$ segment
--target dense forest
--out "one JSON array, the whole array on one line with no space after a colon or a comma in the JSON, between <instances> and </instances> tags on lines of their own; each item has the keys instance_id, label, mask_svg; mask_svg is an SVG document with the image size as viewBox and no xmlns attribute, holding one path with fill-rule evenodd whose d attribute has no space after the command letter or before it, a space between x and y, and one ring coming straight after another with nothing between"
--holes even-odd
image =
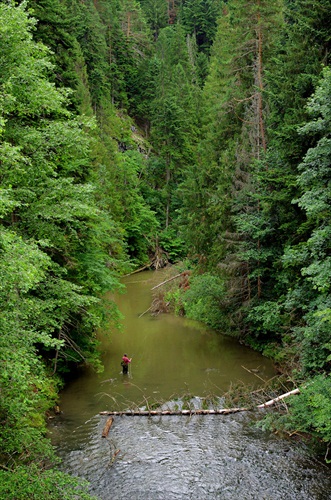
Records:
<instances>
[{"instance_id":1,"label":"dense forest","mask_svg":"<svg viewBox=\"0 0 331 500\"><path fill-rule=\"evenodd\" d=\"M289 412L270 425L307 432L324 444L326 460L331 442L331 138L330 0L31 0L26 2L2 1L0 5L0 216L0 284L1 302L0 325L0 444L1 448L0 498L90 498L84 485L56 470L56 458L46 435L46 413L55 403L64 378L82 364L102 370L95 331L105 322L115 328L119 319L115 305L104 300L105 292L121 289L120 276L136 269L172 264L191 271L189 288L175 290L172 299L174 309L199 320L272 358L302 391L289 406Z\"/></svg>"}]
</instances>

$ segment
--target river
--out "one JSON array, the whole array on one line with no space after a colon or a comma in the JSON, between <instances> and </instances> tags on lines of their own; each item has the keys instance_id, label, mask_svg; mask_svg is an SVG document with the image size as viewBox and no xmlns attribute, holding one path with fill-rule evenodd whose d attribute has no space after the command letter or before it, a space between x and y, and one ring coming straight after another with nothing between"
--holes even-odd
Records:
<instances>
[{"instance_id":1,"label":"river","mask_svg":"<svg viewBox=\"0 0 331 500\"><path fill-rule=\"evenodd\" d=\"M163 279L163 273L145 272L125 278L126 293L114 298L123 316L122 329L99 333L105 370L101 375L88 370L69 383L61 395L60 405L62 413L51 422L50 429L53 443L63 461L63 469L90 481L92 494L102 500L119 500L129 498L133 500L211 499L266 499L324 500L331 499L331 471L327 466L310 457L303 445L283 440L253 426L255 414L245 413L228 415L140 417L129 416L115 417L107 439L100 437L108 416L100 416L99 411L152 407L156 403L163 402L164 408L181 406L185 400L195 407L201 407L204 401L221 396L231 386L242 384L258 387L275 375L272 363L253 351L239 344L235 340L221 335L196 322L171 315L150 316L147 310L151 301L151 288ZM124 352L133 357L129 374L124 377L121 372L120 361Z\"/></svg>"}]
</instances>

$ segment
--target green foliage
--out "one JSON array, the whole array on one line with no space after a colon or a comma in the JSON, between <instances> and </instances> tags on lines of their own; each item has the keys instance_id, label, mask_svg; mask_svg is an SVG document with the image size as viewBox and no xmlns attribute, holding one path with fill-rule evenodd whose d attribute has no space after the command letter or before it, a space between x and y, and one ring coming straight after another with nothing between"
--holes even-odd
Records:
<instances>
[{"instance_id":1,"label":"green foliage","mask_svg":"<svg viewBox=\"0 0 331 500\"><path fill-rule=\"evenodd\" d=\"M189 318L201 321L214 328L219 329L226 329L228 326L228 321L222 310L222 302L225 297L225 289L224 282L219 278L206 273L202 275L193 277L190 280L190 287L183 295L182 299L184 306L185 313Z\"/></svg>"},{"instance_id":2,"label":"green foliage","mask_svg":"<svg viewBox=\"0 0 331 500\"><path fill-rule=\"evenodd\" d=\"M46 469L55 463L54 452L46 436L45 412L55 403L60 382L54 375L57 370L78 363L91 364L101 369L96 349L95 328L100 324L103 315L99 295L116 288L120 256L120 242L110 215L101 210L96 195L97 188L92 183L91 132L96 125L82 117L73 117L68 109L69 90L57 88L49 78L55 67L50 62L48 49L31 36L36 22L28 17L24 4L17 6L0 3L0 28L2 47L0 62L1 165L0 228L0 298L2 306L0 316L0 383L1 387L0 414L2 423L0 437L2 476L0 495L4 498L39 498L47 493L49 498L76 498L79 490L84 498L88 498L83 489L76 489L77 481L68 479L65 475ZM116 255L112 256L110 251L117 246Z\"/></svg>"},{"instance_id":3,"label":"green foliage","mask_svg":"<svg viewBox=\"0 0 331 500\"><path fill-rule=\"evenodd\" d=\"M3 40L2 47L2 55L0 63L2 96L1 101L1 109L7 114L14 113L19 117L24 116L32 118L39 115L47 116L54 113L68 114L62 105L66 100L67 90L57 90L54 85L46 77L52 69L52 65L48 59L49 51L45 46L32 41L31 29L35 25L35 21L27 17L22 6L16 11L16 15L12 16L13 8L9 5L1 4L1 11L2 24L0 33Z\"/></svg>"},{"instance_id":4,"label":"green foliage","mask_svg":"<svg viewBox=\"0 0 331 500\"><path fill-rule=\"evenodd\" d=\"M328 65L330 52L329 1L298 0L292 2L189 0L174 4L176 12L167 12L167 3L156 0L84 0L30 0L38 22L28 16L24 5L0 4L1 55L0 60L0 218L0 297L3 306L0 313L1 391L0 413L4 428L0 436L3 483L6 499L25 491L34 499L46 494L51 498L75 498L65 477L45 470L44 463L53 457L45 436L44 412L56 399L57 382L49 373L67 370L72 364L87 363L101 370L94 333L106 315L103 294L118 287L118 275L133 266L147 263L155 246L162 248L173 262L188 254L206 274L192 277L188 291L171 294L177 311L224 331L235 326L250 345L281 360L292 358L305 375L330 371L330 285L331 281L330 174L331 73L328 67L317 85L323 62ZM302 429L330 442L330 429L325 420L329 409L329 378L317 377L292 407L294 424L303 413ZM33 468L35 462L44 464L36 483L30 484L27 474L36 475ZM114 323L119 317L113 304L107 304ZM72 115L80 109L95 119ZM179 23L168 25L177 16Z\"/></svg>"},{"instance_id":5,"label":"green foliage","mask_svg":"<svg viewBox=\"0 0 331 500\"><path fill-rule=\"evenodd\" d=\"M330 339L330 319L327 312L329 307L331 270L329 254L330 244L330 212L329 163L330 150L328 137L330 128L330 113L329 98L330 72L327 68L315 93L309 101L308 110L312 118L305 126L300 128L300 133L314 140L314 145L309 149L298 167L299 173L297 181L301 196L292 201L304 210L307 220L301 230L301 240L299 244L288 247L284 254L283 261L285 268L289 270L288 276L296 276L292 287L288 292L285 304L289 310L295 311L300 320L294 330L296 342L300 344L300 358L304 372L318 372L322 370L329 371Z\"/></svg>"},{"instance_id":6,"label":"green foliage","mask_svg":"<svg viewBox=\"0 0 331 500\"><path fill-rule=\"evenodd\" d=\"M146 19L153 33L155 39L157 39L161 28L167 27L168 21L168 11L167 3L163 0L140 0L141 5L146 17Z\"/></svg>"},{"instance_id":7,"label":"green foliage","mask_svg":"<svg viewBox=\"0 0 331 500\"><path fill-rule=\"evenodd\" d=\"M109 78L109 65L108 50L106 38L106 28L103 24L93 2L74 2L68 2L68 15L72 18L71 25L72 32L80 46L86 67L87 71L89 88L91 97L92 105L99 106L105 94L110 95L111 89Z\"/></svg>"},{"instance_id":8,"label":"green foliage","mask_svg":"<svg viewBox=\"0 0 331 500\"><path fill-rule=\"evenodd\" d=\"M38 352L41 347L61 349L64 340L53 339L52 334L58 313L52 313L47 307L47 300L40 300L35 294L46 277L52 261L35 244L26 242L10 231L1 231L0 246L1 250L0 267L1 284L0 295L2 306L0 317L0 356L1 360L0 381L1 390L0 407L1 426L0 443L1 450L0 457L2 464L0 494L0 498L40 498L41 491L45 492L52 489L49 498L61 498L60 491L67 490L68 499L73 493L75 483L59 473L52 471L41 473L40 468L55 463L54 452L46 436L46 425L44 414L56 401L59 381L50 377L43 361ZM61 294L61 301L67 299ZM59 489L53 484L57 481ZM56 307L53 299L52 308Z\"/></svg>"},{"instance_id":9,"label":"green foliage","mask_svg":"<svg viewBox=\"0 0 331 500\"><path fill-rule=\"evenodd\" d=\"M304 105L321 67L321 47L328 44L328 36L323 40L316 23L316 13L310 12L305 2L292 2L283 17L282 2L248 2L244 3L235 0L224 3L212 54L209 74L204 89L206 121L199 161L187 171L188 175L181 187L186 201L180 213L182 224L193 255L197 255L202 269L220 269L227 287L226 294L233 321L237 322L245 339L261 349L278 342L289 350L299 345L302 349L302 361L307 369L327 369L327 321L318 325L315 312L322 313L327 300L330 280L328 212L329 201L328 186L329 145L327 136L321 140L323 128L327 129L328 83L324 82L324 91L318 90L310 106L315 111L314 119L297 134L297 127L307 115ZM320 331L314 350L317 359L308 361L313 346L303 324L306 320L308 329ZM319 149L311 148L305 157L307 146L314 146L318 140ZM322 20L325 13L322 4L318 3ZM298 62L297 49L302 50L302 57ZM292 248L281 258L285 247ZM302 173L296 181L298 171ZM263 148L263 129L265 144Z\"/></svg>"},{"instance_id":10,"label":"green foliage","mask_svg":"<svg viewBox=\"0 0 331 500\"><path fill-rule=\"evenodd\" d=\"M159 238L159 244L162 249L166 251L170 261L174 263L180 261L186 254L186 246L185 242L175 230L174 228L168 228L160 233Z\"/></svg>"},{"instance_id":11,"label":"green foliage","mask_svg":"<svg viewBox=\"0 0 331 500\"><path fill-rule=\"evenodd\" d=\"M115 102L119 107L130 108L136 112L141 94L139 86L140 78L144 70L143 59L150 49L149 33L139 5L135 0L127 0L121 3L117 0L94 2L90 0L86 2L67 1L68 11L73 33L82 52L86 66L89 88L93 105L98 111L111 102Z\"/></svg>"},{"instance_id":12,"label":"green foliage","mask_svg":"<svg viewBox=\"0 0 331 500\"><path fill-rule=\"evenodd\" d=\"M261 304L251 308L247 316L247 318L251 325L253 332L261 332L268 335L270 340L271 335L269 334L273 333L280 337L281 333L281 329L284 325L284 316L282 316L282 308L280 304L276 302L266 301Z\"/></svg>"},{"instance_id":13,"label":"green foliage","mask_svg":"<svg viewBox=\"0 0 331 500\"><path fill-rule=\"evenodd\" d=\"M30 466L20 466L14 471L16 472L0 470L0 498L11 500L27 499L32 500L38 500L42 498L49 500L74 500L78 498L82 500L94 500L88 493L87 483L82 480L55 470L45 470L41 472L34 464Z\"/></svg>"},{"instance_id":14,"label":"green foliage","mask_svg":"<svg viewBox=\"0 0 331 500\"><path fill-rule=\"evenodd\" d=\"M319 372L323 370L329 371L330 361L331 340L330 329L330 321L323 321L323 316L321 317L317 314L320 312L324 312L326 304L322 302L319 307L315 309L315 308L304 316L305 323L305 327L296 327L294 330L295 334L300 346L300 358L303 370L305 374L313 372ZM313 307L311 303L309 307Z\"/></svg>"},{"instance_id":15,"label":"green foliage","mask_svg":"<svg viewBox=\"0 0 331 500\"><path fill-rule=\"evenodd\" d=\"M145 201L142 195L142 183L139 178L142 176L145 170L145 163L141 155L137 152L133 150L129 150L115 156L117 160L116 179L116 183L119 187L117 194L121 207L121 211L118 216L121 227L124 232L123 236L125 240L129 254L137 263L145 264L148 259L148 253L152 246L152 241L158 228L158 222L153 211Z\"/></svg>"},{"instance_id":16,"label":"green foliage","mask_svg":"<svg viewBox=\"0 0 331 500\"><path fill-rule=\"evenodd\" d=\"M162 29L156 45L155 68L152 84L154 91L154 95L151 105L151 140L157 152L156 159L152 158L149 165L152 177L147 179L148 191L153 188L159 192L153 196L157 211L163 215L161 229L166 228L176 220L179 209L182 203L178 189L178 185L184 177L186 169L194 157L197 138L198 134L196 109L200 92L197 82L195 60L195 50L190 38L185 41L185 34L181 26L178 25Z\"/></svg>"},{"instance_id":17,"label":"green foliage","mask_svg":"<svg viewBox=\"0 0 331 500\"><path fill-rule=\"evenodd\" d=\"M3 87L7 91L2 110L7 119L3 133L4 142L1 151L3 165L1 183L11 195L17 211L13 214L7 210L4 222L24 238L38 241L39 248L53 259L47 275L41 280L42 292L37 289L34 293L41 305L43 296L50 300L38 307L46 312L56 311L57 317L50 318L47 330L56 332L64 326L70 316L77 314L82 324L82 310L98 300L94 296L116 286L115 276L110 270L109 246L112 223L98 208L95 198L96 187L86 182L91 168L90 159L90 140L86 133L95 125L85 119L71 117L64 105L64 91L59 91L52 85L48 85L46 69L52 68L44 56L46 49L32 40L29 31L29 22L26 23L26 32L17 37L17 24L28 18L23 8L14 9L2 5L2 14L5 21L8 44L1 64L7 68L7 59L11 60L13 49L22 52L11 65L12 75L21 74L30 69L35 78L22 80L18 89L13 83L13 76L5 71L1 74ZM47 93L47 105L43 106L44 88ZM58 308L61 294L66 299ZM88 251L88 247L93 247L94 253ZM38 97L38 108L34 103ZM102 261L104 270L99 267Z\"/></svg>"},{"instance_id":18,"label":"green foliage","mask_svg":"<svg viewBox=\"0 0 331 500\"><path fill-rule=\"evenodd\" d=\"M307 381L305 385L300 388L300 394L290 399L288 403L290 411L286 414L277 419L277 426L285 429L291 432L295 431L309 434L328 445L331 443L331 423L330 419L331 403L331 383L330 376L319 375Z\"/></svg>"},{"instance_id":19,"label":"green foliage","mask_svg":"<svg viewBox=\"0 0 331 500\"><path fill-rule=\"evenodd\" d=\"M216 36L211 53L209 72L203 91L202 139L198 157L199 161L188 170L188 175L183 184L186 202L182 211L182 223L187 226L186 234L193 251L197 252L202 263L208 261L211 269L232 252L231 263L238 260L239 241L246 237L246 233L239 228L235 234L238 217L234 219L233 214L245 213L247 217L257 212L257 201L254 197L254 187L251 182L251 173L254 158L262 155L260 133L253 123L257 124L262 119L257 117L257 79L256 70L258 63L257 45L254 41L257 32L261 31L264 43L262 48L264 61L273 49L271 36L280 26L278 6L260 2L258 7L255 2L241 2L234 1L221 4L222 14L219 19ZM200 232L195 231L194 227L200 227Z\"/></svg>"},{"instance_id":20,"label":"green foliage","mask_svg":"<svg viewBox=\"0 0 331 500\"><path fill-rule=\"evenodd\" d=\"M214 39L216 31L218 17L220 13L220 3L216 0L186 0L181 3L180 16L185 29L190 35L194 35L198 46L200 50L208 52L208 51Z\"/></svg>"},{"instance_id":21,"label":"green foliage","mask_svg":"<svg viewBox=\"0 0 331 500\"><path fill-rule=\"evenodd\" d=\"M60 0L45 0L41 1L29 0L29 10L38 19L37 28L33 34L34 40L45 44L51 51L49 56L53 64L56 66L57 70L49 74L49 78L59 87L69 87L78 91L72 94L71 99L70 108L79 109L81 104L80 99L89 100L88 90L85 82L82 82L83 75L86 68L82 59L82 52L73 33L73 22L64 1Z\"/></svg>"}]
</instances>

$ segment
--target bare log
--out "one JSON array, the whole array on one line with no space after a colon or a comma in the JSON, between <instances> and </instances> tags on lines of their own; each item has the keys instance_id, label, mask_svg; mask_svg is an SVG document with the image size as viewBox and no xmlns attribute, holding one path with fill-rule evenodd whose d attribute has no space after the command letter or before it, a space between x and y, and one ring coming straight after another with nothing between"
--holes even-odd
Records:
<instances>
[{"instance_id":1,"label":"bare log","mask_svg":"<svg viewBox=\"0 0 331 500\"><path fill-rule=\"evenodd\" d=\"M142 267L133 271L132 272L125 275L123 275L123 277L127 277L132 275L136 273L138 273L152 266L152 262L150 262L148 263Z\"/></svg>"},{"instance_id":2,"label":"bare log","mask_svg":"<svg viewBox=\"0 0 331 500\"><path fill-rule=\"evenodd\" d=\"M203 409L181 410L137 410L115 411L105 411L98 413L101 415L132 416L148 416L179 415L183 416L200 415L208 415L227 414L245 411L249 411L249 408L230 408L226 409Z\"/></svg>"},{"instance_id":3,"label":"bare log","mask_svg":"<svg viewBox=\"0 0 331 500\"><path fill-rule=\"evenodd\" d=\"M150 289L153 290L173 280L183 275L181 274L183 273L180 273L160 283L152 288Z\"/></svg>"},{"instance_id":4,"label":"bare log","mask_svg":"<svg viewBox=\"0 0 331 500\"><path fill-rule=\"evenodd\" d=\"M105 438L107 437L110 429L113 423L113 417L109 417L107 420L102 433L102 437Z\"/></svg>"},{"instance_id":5,"label":"bare log","mask_svg":"<svg viewBox=\"0 0 331 500\"><path fill-rule=\"evenodd\" d=\"M252 408L244 407L239 407L235 408L209 409L170 410L141 410L109 411L105 411L99 412L100 415L125 416L163 416L167 415L172 416L182 416L205 415L218 415L223 414L223 415L252 410ZM255 407L259 409L265 408L271 406L277 402L291 395L299 394L300 390L297 388L282 395L259 405Z\"/></svg>"},{"instance_id":6,"label":"bare log","mask_svg":"<svg viewBox=\"0 0 331 500\"><path fill-rule=\"evenodd\" d=\"M138 319L142 317L144 315L149 311L151 310L152 306L150 306L150 307L138 316Z\"/></svg>"},{"instance_id":7,"label":"bare log","mask_svg":"<svg viewBox=\"0 0 331 500\"><path fill-rule=\"evenodd\" d=\"M291 395L298 394L300 393L300 390L297 388L284 394L280 396L266 402L257 406L257 408L263 408L271 406L277 402Z\"/></svg>"},{"instance_id":8,"label":"bare log","mask_svg":"<svg viewBox=\"0 0 331 500\"><path fill-rule=\"evenodd\" d=\"M114 453L111 460L109 464L109 466L112 466L117 456L120 452L122 450L118 449L117 449Z\"/></svg>"},{"instance_id":9,"label":"bare log","mask_svg":"<svg viewBox=\"0 0 331 500\"><path fill-rule=\"evenodd\" d=\"M261 380L261 381L266 382L265 380L256 373L256 371L251 370L242 365L240 366L250 373L254 375Z\"/></svg>"}]
</instances>

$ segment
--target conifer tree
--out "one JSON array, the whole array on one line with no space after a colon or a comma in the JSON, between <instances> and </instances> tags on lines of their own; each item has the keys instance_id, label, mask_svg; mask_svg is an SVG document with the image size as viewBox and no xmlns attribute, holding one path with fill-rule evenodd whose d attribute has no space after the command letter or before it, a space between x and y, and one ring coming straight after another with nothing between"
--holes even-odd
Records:
<instances>
[{"instance_id":1,"label":"conifer tree","mask_svg":"<svg viewBox=\"0 0 331 500\"><path fill-rule=\"evenodd\" d=\"M201 262L210 269L217 270L228 280L229 302L241 318L241 304L247 304L256 297L262 297L262 277L265 272L266 264L271 257L269 249L264 245L270 229L261 218L261 211L257 193L259 173L268 167L263 162L267 149L268 141L266 123L268 112L267 101L266 74L272 56L275 52L276 35L282 25L281 3L232 1L223 4L221 16L211 58L210 73L204 89L204 99L206 114L202 152L198 166L194 170L199 181L191 180L195 185L196 200L199 204L192 202L187 219L189 223L187 235ZM196 237L193 228L198 225L204 229Z\"/></svg>"},{"instance_id":2,"label":"conifer tree","mask_svg":"<svg viewBox=\"0 0 331 500\"><path fill-rule=\"evenodd\" d=\"M293 308L297 317L303 317L304 325L294 329L295 340L301 344L300 357L302 365L304 371L316 372L329 369L331 344L330 329L330 289L331 269L330 248L331 244L330 207L330 133L331 117L330 96L331 74L329 68L325 68L321 82L309 102L308 109L311 120L300 129L300 134L314 139L314 145L309 149L298 167L297 183L300 190L300 196L292 201L305 211L307 219L304 223L301 232L301 241L286 248L284 256L284 264L287 270L297 270L295 283L287 295L287 308L291 304L293 315Z\"/></svg>"},{"instance_id":3,"label":"conifer tree","mask_svg":"<svg viewBox=\"0 0 331 500\"><path fill-rule=\"evenodd\" d=\"M204 51L208 53L209 49L212 44L215 37L217 25L217 20L220 13L220 2L213 0L183 0L180 7L180 20L183 25L186 32L191 35L194 35L199 50Z\"/></svg>"},{"instance_id":4,"label":"conifer tree","mask_svg":"<svg viewBox=\"0 0 331 500\"><path fill-rule=\"evenodd\" d=\"M156 41L158 37L159 33L161 29L167 26L168 22L168 6L166 0L140 0L141 5L146 17L147 22L148 22L153 34L154 40Z\"/></svg>"},{"instance_id":5,"label":"conifer tree","mask_svg":"<svg viewBox=\"0 0 331 500\"><path fill-rule=\"evenodd\" d=\"M163 29L157 41L156 56L155 62L157 70L154 82L155 96L152 107L151 134L151 140L157 153L157 159L152 159L151 164L157 161L160 169L156 181L156 186L164 200L163 213L163 225L167 229L174 216L177 200L176 187L184 174L185 168L192 160L197 134L197 118L195 114L199 90L196 81L195 75L194 56L189 38L186 44L183 29L179 24L175 26Z\"/></svg>"},{"instance_id":6,"label":"conifer tree","mask_svg":"<svg viewBox=\"0 0 331 500\"><path fill-rule=\"evenodd\" d=\"M284 27L278 34L277 53L268 69L267 76L267 92L269 112L268 121L269 141L267 155L265 161L265 169L260 171L255 177L258 184L258 194L260 206L260 220L264 227L269 228L263 247L268 250L270 256L264 279L265 296L265 301L252 310L249 317L253 329L271 337L276 333L278 341L282 342L279 325L284 324L290 330L300 316L294 315L292 307L284 307L284 301L288 288L296 288L295 283L300 273L300 264L288 267L288 259L284 269L281 258L285 247L297 244L302 240L307 229L309 234L309 225L306 220L306 215L299 205L292 202L299 196L297 183L298 167L307 150L313 143L314 139L310 136L298 134L298 128L307 118L306 102L313 90L322 66L322 62L327 60L329 35L325 31L327 11L325 2L318 2L311 9L311 2L285 2ZM306 289L307 297L311 295ZM265 279L268 274L270 279Z\"/></svg>"}]
</instances>

